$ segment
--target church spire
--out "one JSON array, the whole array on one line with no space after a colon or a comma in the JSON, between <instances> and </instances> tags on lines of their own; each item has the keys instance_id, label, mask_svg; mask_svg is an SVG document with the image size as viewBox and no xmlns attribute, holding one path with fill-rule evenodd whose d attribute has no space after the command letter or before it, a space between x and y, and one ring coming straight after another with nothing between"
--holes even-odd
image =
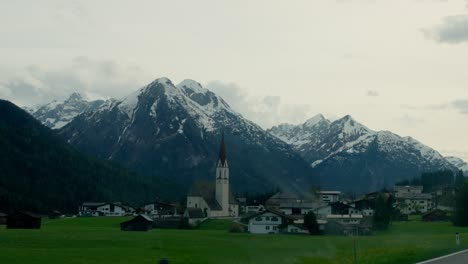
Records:
<instances>
[{"instance_id":1,"label":"church spire","mask_svg":"<svg viewBox=\"0 0 468 264\"><path fill-rule=\"evenodd\" d=\"M222 131L221 143L219 155L219 161L220 161L222 166L225 166L227 158L226 153L226 148L224 140L224 131Z\"/></svg>"}]
</instances>

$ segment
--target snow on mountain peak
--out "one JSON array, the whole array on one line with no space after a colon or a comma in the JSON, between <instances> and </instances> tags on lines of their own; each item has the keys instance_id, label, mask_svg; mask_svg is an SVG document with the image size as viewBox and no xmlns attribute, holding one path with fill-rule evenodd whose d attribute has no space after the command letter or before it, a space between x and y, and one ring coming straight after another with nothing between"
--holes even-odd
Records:
<instances>
[{"instance_id":1,"label":"snow on mountain peak","mask_svg":"<svg viewBox=\"0 0 468 264\"><path fill-rule=\"evenodd\" d=\"M72 93L66 101L82 101L83 99L83 98L80 93L75 92L73 93Z\"/></svg>"},{"instance_id":2,"label":"snow on mountain peak","mask_svg":"<svg viewBox=\"0 0 468 264\"><path fill-rule=\"evenodd\" d=\"M460 170L465 171L465 172L468 171L468 163L466 162L462 159L457 157L451 156L446 156L445 159Z\"/></svg>"},{"instance_id":3,"label":"snow on mountain peak","mask_svg":"<svg viewBox=\"0 0 468 264\"><path fill-rule=\"evenodd\" d=\"M313 126L321 122L322 121L327 121L323 115L322 114L318 114L309 119L304 123L304 126L309 127Z\"/></svg>"},{"instance_id":4,"label":"snow on mountain peak","mask_svg":"<svg viewBox=\"0 0 468 264\"><path fill-rule=\"evenodd\" d=\"M177 87L184 90L190 90L189 93L200 93L205 94L210 90L203 88L201 84L193 80L189 79L186 79L182 81L182 82L175 86Z\"/></svg>"}]
</instances>

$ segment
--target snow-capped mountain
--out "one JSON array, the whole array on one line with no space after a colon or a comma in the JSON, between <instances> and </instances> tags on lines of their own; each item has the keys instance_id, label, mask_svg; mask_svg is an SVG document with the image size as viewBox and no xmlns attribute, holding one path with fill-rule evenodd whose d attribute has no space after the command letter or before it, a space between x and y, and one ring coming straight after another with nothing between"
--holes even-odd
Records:
<instances>
[{"instance_id":1,"label":"snow-capped mountain","mask_svg":"<svg viewBox=\"0 0 468 264\"><path fill-rule=\"evenodd\" d=\"M87 111L78 116L68 125L58 132L80 150L95 155L100 158L116 161L143 174L170 178L189 186L196 179L213 179L214 169L218 154L221 131L225 131L229 164L231 169L231 181L235 191L265 191L280 186L285 189L298 191L306 189L312 180L309 166L290 146L265 131L233 110L223 99L192 80L185 80L176 86L168 78L160 78L121 100L108 100L94 111Z\"/></svg>"},{"instance_id":2,"label":"snow-capped mountain","mask_svg":"<svg viewBox=\"0 0 468 264\"><path fill-rule=\"evenodd\" d=\"M272 134L292 146L309 164L313 169L314 174L318 176L323 187L360 192L388 187L400 180L414 178L423 172L447 168L454 169L453 165L448 162L440 153L410 137L403 137L388 131L374 131L361 124L348 115L333 122L326 119L320 114L308 120L304 124L296 125L285 124L274 127L268 130Z\"/></svg>"},{"instance_id":3,"label":"snow-capped mountain","mask_svg":"<svg viewBox=\"0 0 468 264\"><path fill-rule=\"evenodd\" d=\"M49 127L53 129L57 129L61 128L73 120L73 118L86 111L91 111L95 109L103 103L104 101L101 100L91 101L84 100L81 95L77 93L72 93L69 98L63 101L59 101L55 100L49 103L42 106L31 108L33 107L29 107L23 108L41 122L44 125Z\"/></svg>"},{"instance_id":4,"label":"snow-capped mountain","mask_svg":"<svg viewBox=\"0 0 468 264\"><path fill-rule=\"evenodd\" d=\"M448 162L449 162L460 170L465 171L463 172L468 172L468 163L463 160L460 158L452 156L447 156L449 157L445 157ZM465 174L466 176L466 173Z\"/></svg>"}]
</instances>

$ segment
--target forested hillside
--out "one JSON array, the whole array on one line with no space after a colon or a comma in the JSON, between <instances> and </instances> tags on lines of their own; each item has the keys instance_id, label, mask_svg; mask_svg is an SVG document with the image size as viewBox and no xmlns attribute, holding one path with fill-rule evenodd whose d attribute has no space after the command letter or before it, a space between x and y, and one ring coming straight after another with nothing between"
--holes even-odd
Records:
<instances>
[{"instance_id":1,"label":"forested hillside","mask_svg":"<svg viewBox=\"0 0 468 264\"><path fill-rule=\"evenodd\" d=\"M132 204L139 203L160 197L167 197L169 189L174 191L174 187L169 188L167 184L163 184L153 177L151 181L140 177L115 164L100 161L82 154L75 150L48 128L44 126L23 110L8 101L0 100L0 211L10 211L16 209L30 210L36 212L45 212L56 209L65 212L76 212L80 203L84 201L119 201Z\"/></svg>"}]
</instances>

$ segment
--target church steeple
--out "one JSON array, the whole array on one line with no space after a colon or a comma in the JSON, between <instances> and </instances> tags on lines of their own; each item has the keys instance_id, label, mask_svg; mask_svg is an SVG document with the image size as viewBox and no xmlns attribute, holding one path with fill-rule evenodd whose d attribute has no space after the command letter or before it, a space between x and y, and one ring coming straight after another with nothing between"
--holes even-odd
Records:
<instances>
[{"instance_id":1,"label":"church steeple","mask_svg":"<svg viewBox=\"0 0 468 264\"><path fill-rule=\"evenodd\" d=\"M227 160L226 149L224 137L224 131L222 131L220 149L219 154L219 158L216 169L216 200L222 208L222 216L229 216L229 168Z\"/></svg>"},{"instance_id":2,"label":"church steeple","mask_svg":"<svg viewBox=\"0 0 468 264\"><path fill-rule=\"evenodd\" d=\"M225 166L226 164L227 157L226 152L226 148L224 140L224 130L222 133L220 149L219 156L219 161L221 166Z\"/></svg>"}]
</instances>

